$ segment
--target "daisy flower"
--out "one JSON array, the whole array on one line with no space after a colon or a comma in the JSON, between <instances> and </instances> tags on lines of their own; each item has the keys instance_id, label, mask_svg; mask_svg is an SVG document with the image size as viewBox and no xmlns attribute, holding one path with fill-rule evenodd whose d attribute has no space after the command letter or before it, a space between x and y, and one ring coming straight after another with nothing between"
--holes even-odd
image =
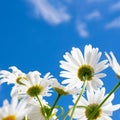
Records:
<instances>
[{"instance_id":1,"label":"daisy flower","mask_svg":"<svg viewBox=\"0 0 120 120\"><path fill-rule=\"evenodd\" d=\"M116 74L119 79L120 79L120 66L116 58L113 53L114 52L110 52L110 57L106 52L105 54L109 61L109 65L111 66L113 70Z\"/></svg>"},{"instance_id":2,"label":"daisy flower","mask_svg":"<svg viewBox=\"0 0 120 120\"><path fill-rule=\"evenodd\" d=\"M88 120L89 115L97 108L107 95L105 95L105 88L101 88L103 89L98 89L98 90L94 92L94 91L89 92L87 89L87 99L86 99L83 97L82 96L77 105L77 109L76 107L73 117L74 118L77 120ZM113 106L112 101L114 98L114 94L112 94L106 102L105 100L105 103L101 106L93 117L93 118L90 119L94 120L112 120L110 116L112 116L113 111L114 111L118 109L120 109L120 104L114 105ZM73 100L74 104L77 98L77 96L73 96Z\"/></svg>"},{"instance_id":3,"label":"daisy flower","mask_svg":"<svg viewBox=\"0 0 120 120\"><path fill-rule=\"evenodd\" d=\"M3 105L0 109L0 120L23 120L24 116L28 113L28 109L26 108L26 104L23 100L21 101L17 101L19 100L15 97L13 97L11 101L11 104L8 104L10 103L6 100L4 100Z\"/></svg>"},{"instance_id":4,"label":"daisy flower","mask_svg":"<svg viewBox=\"0 0 120 120\"><path fill-rule=\"evenodd\" d=\"M52 82L51 84L51 79L53 79L51 75L49 74L51 73L47 73L43 78L41 76L40 78L40 73L38 71L34 71L32 72L28 72L30 73L26 74L26 76L28 80L21 80L21 81L24 85L19 86L18 88L14 89L13 93L17 91L18 92L17 94L19 95L32 97L33 98L37 96L51 96L51 95L50 91L51 92L50 88L51 90L51 86Z\"/></svg>"},{"instance_id":5,"label":"daisy flower","mask_svg":"<svg viewBox=\"0 0 120 120\"><path fill-rule=\"evenodd\" d=\"M102 86L103 84L103 83L100 78L102 78L107 75L103 73L99 73L102 71L106 68L107 68L107 60L104 60L100 62L99 61L102 54L99 50L98 48L92 48L92 46L90 45L86 45L84 49L84 56L82 53L80 49L78 48L74 48L73 46L71 53L65 52L67 53L63 56L66 61L60 61L60 67L65 70L60 72L60 76L66 78L62 83L64 84L68 84L69 87L76 87L81 88L85 80L87 80L87 86L86 86L89 91L92 87L95 90L97 90L97 88Z\"/></svg>"},{"instance_id":6,"label":"daisy flower","mask_svg":"<svg viewBox=\"0 0 120 120\"><path fill-rule=\"evenodd\" d=\"M7 71L5 70L1 70L0 73L0 77L1 81L0 79L0 84L2 84L6 82L8 83L6 84L22 84L20 80L22 79L26 80L27 78L26 79L26 74L24 73L16 67L14 66L8 68L12 70L12 72Z\"/></svg>"},{"instance_id":7,"label":"daisy flower","mask_svg":"<svg viewBox=\"0 0 120 120\"><path fill-rule=\"evenodd\" d=\"M55 108L50 116L49 117L49 113L51 109L47 102L41 97L40 99L43 106L43 109L41 107L38 102L39 101L32 101L29 103L29 107L31 108L29 113L28 114L28 119L33 120L45 120L45 113L44 112L46 112L46 116L50 119L48 120L55 120L56 119L56 115L55 115L57 111ZM42 110L44 109L44 111Z\"/></svg>"},{"instance_id":8,"label":"daisy flower","mask_svg":"<svg viewBox=\"0 0 120 120\"><path fill-rule=\"evenodd\" d=\"M66 95L70 94L75 95L79 93L80 93L80 89L76 88L69 88L71 87L61 85L57 80L54 80L53 85L52 85L54 89L58 94L62 95Z\"/></svg>"}]
</instances>

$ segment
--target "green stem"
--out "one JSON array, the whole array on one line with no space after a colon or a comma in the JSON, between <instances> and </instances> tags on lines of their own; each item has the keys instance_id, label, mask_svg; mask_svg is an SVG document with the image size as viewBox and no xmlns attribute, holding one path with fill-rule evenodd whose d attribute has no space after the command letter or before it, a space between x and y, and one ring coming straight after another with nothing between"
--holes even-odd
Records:
<instances>
[{"instance_id":1,"label":"green stem","mask_svg":"<svg viewBox=\"0 0 120 120\"><path fill-rule=\"evenodd\" d=\"M23 120L28 120L28 118L26 114Z\"/></svg>"},{"instance_id":2,"label":"green stem","mask_svg":"<svg viewBox=\"0 0 120 120\"><path fill-rule=\"evenodd\" d=\"M50 111L49 116L50 116L52 112L55 107L61 96L61 94L58 94L58 95Z\"/></svg>"},{"instance_id":3,"label":"green stem","mask_svg":"<svg viewBox=\"0 0 120 120\"><path fill-rule=\"evenodd\" d=\"M36 97L41 107L43 107L43 106L38 96L36 94Z\"/></svg>"},{"instance_id":4,"label":"green stem","mask_svg":"<svg viewBox=\"0 0 120 120\"><path fill-rule=\"evenodd\" d=\"M64 110L63 107L59 106L55 106L55 108L60 108L61 109L61 113L57 116L56 120L57 120L64 114Z\"/></svg>"},{"instance_id":5,"label":"green stem","mask_svg":"<svg viewBox=\"0 0 120 120\"><path fill-rule=\"evenodd\" d=\"M69 109L64 116L62 120L65 120L67 117L71 109Z\"/></svg>"},{"instance_id":6,"label":"green stem","mask_svg":"<svg viewBox=\"0 0 120 120\"><path fill-rule=\"evenodd\" d=\"M113 89L106 97L100 104L91 114L88 118L88 120L91 120L91 117L92 119L95 114L96 114L99 109L108 99L120 86L120 82L118 82L118 83Z\"/></svg>"},{"instance_id":7,"label":"green stem","mask_svg":"<svg viewBox=\"0 0 120 120\"><path fill-rule=\"evenodd\" d=\"M70 120L72 120L74 112L77 106L77 104L83 94L86 87L87 81L86 79L85 79L82 89L79 96L78 97L76 101L72 110L71 117L70 115Z\"/></svg>"},{"instance_id":8,"label":"green stem","mask_svg":"<svg viewBox=\"0 0 120 120\"><path fill-rule=\"evenodd\" d=\"M65 120L67 117L69 113L73 108L70 108L66 113L63 118L62 120ZM84 106L75 106L78 108L85 108L86 109L88 107Z\"/></svg>"},{"instance_id":9,"label":"green stem","mask_svg":"<svg viewBox=\"0 0 120 120\"><path fill-rule=\"evenodd\" d=\"M83 108L88 109L88 107L86 106L77 106L77 108Z\"/></svg>"},{"instance_id":10,"label":"green stem","mask_svg":"<svg viewBox=\"0 0 120 120\"><path fill-rule=\"evenodd\" d=\"M40 105L42 110L43 110L45 118L45 120L48 120L46 112L43 105L42 104L37 94L36 97Z\"/></svg>"}]
</instances>

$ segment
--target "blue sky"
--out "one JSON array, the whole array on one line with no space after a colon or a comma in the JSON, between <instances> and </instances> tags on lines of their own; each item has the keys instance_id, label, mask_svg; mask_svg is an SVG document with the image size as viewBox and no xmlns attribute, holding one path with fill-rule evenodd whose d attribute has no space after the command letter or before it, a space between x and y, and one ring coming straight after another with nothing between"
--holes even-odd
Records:
<instances>
[{"instance_id":1,"label":"blue sky","mask_svg":"<svg viewBox=\"0 0 120 120\"><path fill-rule=\"evenodd\" d=\"M78 47L83 50L84 46L87 44L91 44L95 47L98 47L103 53L103 58L105 58L104 53L105 51L110 52L108 51L113 51L117 58L120 64L120 0L81 0L83 1L77 0L42 0L0 0L0 16L1 14L0 23L0 56L1 54L0 63L0 69L8 70L8 66L16 66L20 69L26 73L30 71L36 70L40 71L43 75L48 72L50 72L60 81L64 80L58 76L61 69L59 67L59 61L63 59L63 54L67 51L71 51L72 47ZM105 70L107 77L103 79L106 90L108 92L112 89L117 82L118 82L115 75L113 71L109 68L109 69ZM4 83L0 88L0 106L5 98L9 99L9 92L12 86L8 86ZM115 104L120 103L120 88L115 94L115 98L113 102ZM113 113L113 120L120 120L120 110ZM67 103L61 101L65 100L62 98L59 104L64 104L67 110ZM71 101L69 96L67 101ZM52 103L53 96L50 100Z\"/></svg>"}]
</instances>

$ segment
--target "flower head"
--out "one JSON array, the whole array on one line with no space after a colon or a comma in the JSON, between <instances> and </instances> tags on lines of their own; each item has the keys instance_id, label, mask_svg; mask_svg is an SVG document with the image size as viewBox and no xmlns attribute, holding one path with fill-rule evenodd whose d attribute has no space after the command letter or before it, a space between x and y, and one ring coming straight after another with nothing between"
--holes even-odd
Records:
<instances>
[{"instance_id":1,"label":"flower head","mask_svg":"<svg viewBox=\"0 0 120 120\"><path fill-rule=\"evenodd\" d=\"M27 113L28 113L28 109L26 107L26 103L22 100L23 101L19 101L16 97L13 97L11 101L11 104L8 104L10 103L6 100L4 100L3 105L0 109L0 120L22 120Z\"/></svg>"},{"instance_id":2,"label":"flower head","mask_svg":"<svg viewBox=\"0 0 120 120\"><path fill-rule=\"evenodd\" d=\"M116 58L113 53L114 52L110 52L110 57L106 52L105 54L107 57L109 61L109 65L111 66L113 70L116 74L119 79L120 79L120 66Z\"/></svg>"},{"instance_id":3,"label":"flower head","mask_svg":"<svg viewBox=\"0 0 120 120\"><path fill-rule=\"evenodd\" d=\"M102 53L101 52L100 53L98 48L92 48L92 46L90 45L86 45L84 49L84 56L82 53L80 49L78 48L72 48L72 49L71 53L68 53L68 52L63 56L66 61L60 61L61 64L60 65L61 68L65 70L63 71L61 71L60 76L67 78L67 79L62 82L64 84L68 84L69 87L76 87L81 88L83 84L84 81L87 80L87 89L91 90L89 89L93 88L95 90L103 85L103 82L99 79L105 76L105 74L100 72L106 68L107 68L107 60L104 60L100 62L99 61L100 58Z\"/></svg>"},{"instance_id":4,"label":"flower head","mask_svg":"<svg viewBox=\"0 0 120 120\"><path fill-rule=\"evenodd\" d=\"M29 113L28 114L28 119L33 120L45 120L45 115L48 119L49 117L49 120L55 120L56 118L56 114L57 110L55 108L53 111L51 115L49 115L49 113L51 109L47 102L41 97L40 100L42 104L42 108L39 104L37 100L36 102L35 100L30 102L29 105L29 106L31 109Z\"/></svg>"},{"instance_id":5,"label":"flower head","mask_svg":"<svg viewBox=\"0 0 120 120\"><path fill-rule=\"evenodd\" d=\"M62 95L66 95L70 94L75 95L79 93L80 93L80 89L76 88L69 88L71 87L61 85L57 80L54 80L53 85L52 85L54 89L58 94Z\"/></svg>"},{"instance_id":6,"label":"flower head","mask_svg":"<svg viewBox=\"0 0 120 120\"><path fill-rule=\"evenodd\" d=\"M18 85L20 86L15 88L17 89L14 89L13 93L16 93L17 90L17 94L21 96L28 96L33 98L37 96L49 96L51 95L50 91L51 93L51 84L52 84L50 80L53 79L51 75L49 74L51 73L47 73L43 78L41 76L40 78L40 73L37 71L32 71L34 72L30 72L26 75L27 79L28 80L22 80L20 81L24 84L22 85Z\"/></svg>"},{"instance_id":7,"label":"flower head","mask_svg":"<svg viewBox=\"0 0 120 120\"><path fill-rule=\"evenodd\" d=\"M9 67L12 71L13 72L10 72L5 70L1 70L0 73L0 77L1 81L0 79L0 84L5 83L3 82L7 82L7 84L23 84L21 82L22 78L24 80L28 79L26 78L26 74L24 73L16 67L15 66Z\"/></svg>"},{"instance_id":8,"label":"flower head","mask_svg":"<svg viewBox=\"0 0 120 120\"><path fill-rule=\"evenodd\" d=\"M86 99L83 97L82 96L78 103L77 106L77 107L74 113L73 118L77 119L78 120L87 120L90 114L97 108L107 95L105 95L105 88L101 88L103 89L98 89L98 90L94 92L94 91L89 92L88 90L87 93L87 99ZM97 120L113 120L109 117L112 116L113 111L118 110L116 109L120 109L120 104L114 105L113 106L112 101L114 98L114 94L112 94L112 96L106 101L105 102L98 110L95 115L90 119ZM77 96L74 96L73 99L74 104L77 98Z\"/></svg>"}]
</instances>

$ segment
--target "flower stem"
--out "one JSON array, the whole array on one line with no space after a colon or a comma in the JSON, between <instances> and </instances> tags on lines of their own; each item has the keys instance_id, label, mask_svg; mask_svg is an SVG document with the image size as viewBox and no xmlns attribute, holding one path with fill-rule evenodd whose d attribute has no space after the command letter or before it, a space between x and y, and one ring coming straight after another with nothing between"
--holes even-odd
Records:
<instances>
[{"instance_id":1,"label":"flower stem","mask_svg":"<svg viewBox=\"0 0 120 120\"><path fill-rule=\"evenodd\" d=\"M83 94L86 87L87 81L87 79L85 79L82 89L79 96L78 97L76 101L72 110L71 117L70 115L70 120L72 120L73 115L75 110L77 106L77 104Z\"/></svg>"},{"instance_id":2,"label":"flower stem","mask_svg":"<svg viewBox=\"0 0 120 120\"><path fill-rule=\"evenodd\" d=\"M55 120L58 120L61 116L62 118L63 113L64 115L64 111L63 107L59 106L55 106L55 108L59 108L61 111L61 112L57 117Z\"/></svg>"},{"instance_id":3,"label":"flower stem","mask_svg":"<svg viewBox=\"0 0 120 120\"><path fill-rule=\"evenodd\" d=\"M69 109L64 116L62 120L65 120L67 117L71 109Z\"/></svg>"},{"instance_id":4,"label":"flower stem","mask_svg":"<svg viewBox=\"0 0 120 120\"><path fill-rule=\"evenodd\" d=\"M27 114L26 116L25 114L24 120L28 120Z\"/></svg>"},{"instance_id":5,"label":"flower stem","mask_svg":"<svg viewBox=\"0 0 120 120\"><path fill-rule=\"evenodd\" d=\"M120 86L120 82L117 83L117 84L112 90L105 98L96 109L92 112L88 118L88 120L91 120L95 114L96 114L99 109L108 99Z\"/></svg>"},{"instance_id":6,"label":"flower stem","mask_svg":"<svg viewBox=\"0 0 120 120\"><path fill-rule=\"evenodd\" d=\"M58 95L51 109L49 113L49 117L50 116L52 112L55 107L61 96L61 94L58 94Z\"/></svg>"},{"instance_id":7,"label":"flower stem","mask_svg":"<svg viewBox=\"0 0 120 120\"><path fill-rule=\"evenodd\" d=\"M68 117L67 116L69 113L73 108L70 108L66 113L63 118L62 120L64 120ZM85 106L76 106L76 108L88 108Z\"/></svg>"},{"instance_id":8,"label":"flower stem","mask_svg":"<svg viewBox=\"0 0 120 120\"><path fill-rule=\"evenodd\" d=\"M46 112L43 105L42 104L40 99L37 94L36 97L40 105L42 110L43 110L45 118L45 120L48 120Z\"/></svg>"}]
</instances>

